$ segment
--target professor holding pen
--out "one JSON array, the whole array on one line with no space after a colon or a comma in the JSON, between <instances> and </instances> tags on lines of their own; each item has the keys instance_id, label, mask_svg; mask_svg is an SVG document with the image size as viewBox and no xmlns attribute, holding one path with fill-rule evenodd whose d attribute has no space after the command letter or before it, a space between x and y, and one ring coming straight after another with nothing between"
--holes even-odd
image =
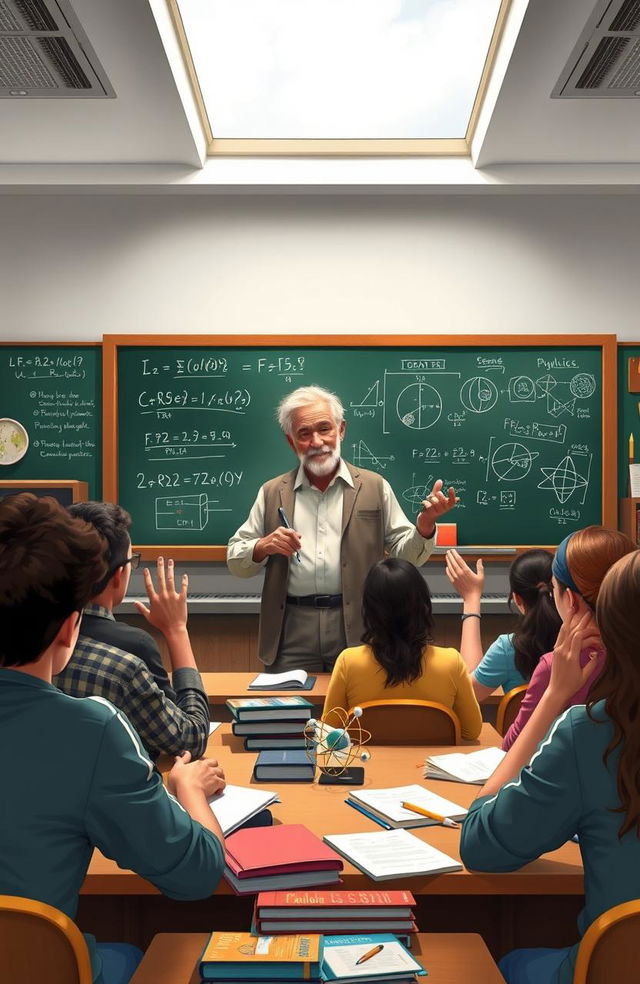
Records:
<instances>
[{"instance_id":1,"label":"professor holding pen","mask_svg":"<svg viewBox=\"0 0 640 984\"><path fill-rule=\"evenodd\" d=\"M305 386L292 391L280 404L276 415L288 442L300 461L299 467L264 483L247 519L228 542L227 563L232 575L249 578L266 568L261 607L258 656L273 673L300 667L310 672L329 672L343 648L360 644L362 632L361 605L362 585L369 568L387 554L422 565L433 550L436 520L454 506L457 500L453 488L445 495L438 480L423 504L414 527L406 518L388 482L374 472L355 467L341 459L341 443L346 428L343 407L336 395L318 386Z\"/></svg>"}]
</instances>

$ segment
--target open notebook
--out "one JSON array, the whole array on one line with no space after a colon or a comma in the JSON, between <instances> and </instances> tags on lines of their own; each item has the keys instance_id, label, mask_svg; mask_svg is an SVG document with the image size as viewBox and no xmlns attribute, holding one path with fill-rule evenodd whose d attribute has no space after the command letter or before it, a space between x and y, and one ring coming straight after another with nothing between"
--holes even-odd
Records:
<instances>
[{"instance_id":1,"label":"open notebook","mask_svg":"<svg viewBox=\"0 0 640 984\"><path fill-rule=\"evenodd\" d=\"M501 749L494 746L469 753L450 753L442 755L432 755L427 758L425 764L425 778L446 780L480 785L485 783L503 759L506 753Z\"/></svg>"},{"instance_id":2,"label":"open notebook","mask_svg":"<svg viewBox=\"0 0 640 984\"><path fill-rule=\"evenodd\" d=\"M311 690L316 682L316 676L309 676L305 670L301 669L293 669L279 674L271 673L262 673L255 677L248 686L247 690Z\"/></svg>"},{"instance_id":3,"label":"open notebook","mask_svg":"<svg viewBox=\"0 0 640 984\"><path fill-rule=\"evenodd\" d=\"M409 802L438 815L461 821L467 814L467 809L428 790L416 783L408 786L379 789L361 789L348 791L350 799L364 806L369 812L394 828L407 828L428 826L439 822L403 808L402 803Z\"/></svg>"},{"instance_id":4,"label":"open notebook","mask_svg":"<svg viewBox=\"0 0 640 984\"><path fill-rule=\"evenodd\" d=\"M369 833L325 835L324 840L332 847L374 881L388 880L400 877L420 876L462 870L461 863L426 843L406 830L393 830Z\"/></svg>"},{"instance_id":5,"label":"open notebook","mask_svg":"<svg viewBox=\"0 0 640 984\"><path fill-rule=\"evenodd\" d=\"M228 784L222 792L209 799L210 808L216 817L225 836L235 830L246 821L272 804L280 801L277 793L267 790L236 786Z\"/></svg>"}]
</instances>

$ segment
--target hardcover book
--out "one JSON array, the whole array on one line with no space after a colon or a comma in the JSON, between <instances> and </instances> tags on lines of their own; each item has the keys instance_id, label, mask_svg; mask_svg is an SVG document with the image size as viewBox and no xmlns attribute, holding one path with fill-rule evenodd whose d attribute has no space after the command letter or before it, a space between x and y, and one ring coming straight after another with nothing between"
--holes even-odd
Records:
<instances>
[{"instance_id":1,"label":"hardcover book","mask_svg":"<svg viewBox=\"0 0 640 984\"><path fill-rule=\"evenodd\" d=\"M260 892L257 899L257 910L259 918L315 918L319 917L338 918L344 913L348 918L394 918L405 919L412 918L412 910L417 903L411 892L406 890L363 890L357 891L335 890L326 890Z\"/></svg>"},{"instance_id":2,"label":"hardcover book","mask_svg":"<svg viewBox=\"0 0 640 984\"><path fill-rule=\"evenodd\" d=\"M234 698L226 700L226 705L230 710L237 721L242 722L293 720L306 721L311 715L313 704L301 696L274 697Z\"/></svg>"},{"instance_id":3,"label":"hardcover book","mask_svg":"<svg viewBox=\"0 0 640 984\"><path fill-rule=\"evenodd\" d=\"M289 749L287 750L264 750L259 752L254 769L254 778L257 782L268 781L295 781L312 782L315 775L315 760L310 758L305 749Z\"/></svg>"},{"instance_id":4,"label":"hardcover book","mask_svg":"<svg viewBox=\"0 0 640 984\"><path fill-rule=\"evenodd\" d=\"M322 937L315 934L272 937L254 937L250 933L234 932L213 932L204 948L199 967L200 976L205 980L272 980L276 978L283 980L306 980L319 978L322 955Z\"/></svg>"}]
</instances>

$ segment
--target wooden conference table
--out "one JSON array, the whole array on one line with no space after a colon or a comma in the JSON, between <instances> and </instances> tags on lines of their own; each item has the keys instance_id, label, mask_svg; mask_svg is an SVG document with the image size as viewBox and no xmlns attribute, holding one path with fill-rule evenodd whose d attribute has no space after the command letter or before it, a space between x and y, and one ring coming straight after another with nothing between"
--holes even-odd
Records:
<instances>
[{"instance_id":1,"label":"wooden conference table","mask_svg":"<svg viewBox=\"0 0 640 984\"><path fill-rule=\"evenodd\" d=\"M420 933L412 953L427 970L429 984L465 984L472 980L474 984L505 984L481 937L475 934L447 933ZM197 969L200 957L208 937L206 933L164 933L155 936L145 955L143 962L132 978L131 984L200 984L200 976Z\"/></svg>"},{"instance_id":2,"label":"wooden conference table","mask_svg":"<svg viewBox=\"0 0 640 984\"><path fill-rule=\"evenodd\" d=\"M417 923L421 931L480 933L495 959L516 946L565 946L577 940L576 917L583 904L583 869L577 844L569 843L513 873L473 873L468 870L374 883L345 860L342 889L383 888L409 888L416 898ZM190 932L216 929L249 929L253 897L236 897L225 881L221 881L212 897L183 904L164 897L151 884L133 872L124 870L95 850L81 893L78 920L84 932L92 932L102 939L121 939L146 948L155 934L168 931ZM345 803L346 788L304 783L267 783L265 788L279 792L282 802L270 807L276 822L301 822L317 834L374 831L381 828ZM373 788L425 782L427 787L464 806L469 806L479 790L475 786L423 779L422 765L427 754L458 750L462 747L369 746L373 757L365 766L366 786ZM242 740L232 735L230 725L222 724L209 740L207 754L220 760L230 783L252 786L251 776L257 753L243 751ZM459 856L459 832L438 825L414 830L415 835L458 860ZM478 742L468 744L469 749L499 744L499 734L485 722Z\"/></svg>"}]
</instances>

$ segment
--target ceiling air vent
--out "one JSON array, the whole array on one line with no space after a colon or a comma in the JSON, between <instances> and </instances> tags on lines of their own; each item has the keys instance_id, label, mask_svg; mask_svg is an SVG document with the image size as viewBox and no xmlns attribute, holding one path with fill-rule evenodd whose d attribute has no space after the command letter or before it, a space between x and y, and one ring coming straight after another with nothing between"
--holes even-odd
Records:
<instances>
[{"instance_id":1,"label":"ceiling air vent","mask_svg":"<svg viewBox=\"0 0 640 984\"><path fill-rule=\"evenodd\" d=\"M640 98L640 0L601 0L590 17L573 50L571 56L552 93L552 97L567 98Z\"/></svg>"},{"instance_id":2,"label":"ceiling air vent","mask_svg":"<svg viewBox=\"0 0 640 984\"><path fill-rule=\"evenodd\" d=\"M81 26L67 0L0 0L0 98L24 99L35 98L97 98L114 97L114 92Z\"/></svg>"}]
</instances>

